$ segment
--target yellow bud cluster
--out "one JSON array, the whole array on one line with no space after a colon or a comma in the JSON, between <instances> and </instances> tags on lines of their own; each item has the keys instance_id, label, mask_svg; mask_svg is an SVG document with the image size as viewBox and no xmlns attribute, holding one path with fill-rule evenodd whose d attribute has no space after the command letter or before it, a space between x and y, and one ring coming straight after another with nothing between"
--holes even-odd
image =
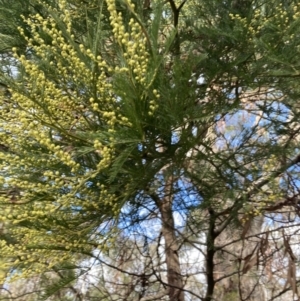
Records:
<instances>
[{"instance_id":1,"label":"yellow bud cluster","mask_svg":"<svg viewBox=\"0 0 300 301\"><path fill-rule=\"evenodd\" d=\"M80 240L75 230L63 225L83 217L79 209L90 208L96 212L101 212L106 205L114 215L120 211L116 196L103 186L99 195L88 189L89 181L94 179L102 170L110 166L115 157L114 141L112 137L103 141L84 136L80 133L95 133L96 126L101 125L105 131L112 133L119 124L130 126L128 119L119 112L117 100L106 71L113 73L113 68L109 68L103 58L83 45L78 45L67 39L72 38L71 8L66 0L59 0L59 9L64 14L58 14L65 28L61 30L55 19L50 17L45 18L39 14L25 20L31 32L31 38L26 37L23 29L20 30L32 51L48 68L39 65L39 60L30 60L26 57L18 54L18 49L13 49L16 60L25 70L21 83L15 83L11 90L10 110L4 115L1 111L0 128L1 143L8 146L11 152L0 152L0 169L6 172L7 177L0 177L0 184L7 188L17 188L21 192L14 195L8 193L0 195L0 201L4 209L0 214L1 221L16 225L22 222L45 225L44 231L19 227L14 228L11 234L19 241L12 246L1 241L1 256L12 259L15 265L26 266L20 273L16 273L10 278L28 276L46 271L56 264L65 260L74 261L74 252L79 249L89 251L90 246L86 239ZM141 83L146 74L147 60L146 46L139 25L132 21L130 25L131 31L127 35L123 25L115 32L128 40L122 42L127 54L127 64L115 72L127 72L139 77ZM83 143L82 149L94 147L95 153L91 151L92 165L81 168L79 163L81 158L77 159L77 147ZM159 94L154 92L152 105L155 109ZM5 105L5 99L0 96L0 106ZM42 37L47 35L47 41ZM94 72L95 68L101 72ZM130 59L135 61L129 64ZM92 213L86 210L85 214ZM63 233L61 238L58 233Z\"/></svg>"},{"instance_id":2,"label":"yellow bud cluster","mask_svg":"<svg viewBox=\"0 0 300 301\"><path fill-rule=\"evenodd\" d=\"M102 144L99 140L95 140L94 142L94 146L96 153L98 153L100 155L101 159L97 166L97 170L99 171L104 168L108 167L111 162L113 150L109 147Z\"/></svg>"},{"instance_id":3,"label":"yellow bud cluster","mask_svg":"<svg viewBox=\"0 0 300 301\"><path fill-rule=\"evenodd\" d=\"M157 102L157 101L160 97L160 95L156 89L153 90L153 94L155 98L155 99L150 100L149 103L149 110L148 115L151 116L153 115L156 110L157 110L159 106Z\"/></svg>"},{"instance_id":4,"label":"yellow bud cluster","mask_svg":"<svg viewBox=\"0 0 300 301\"><path fill-rule=\"evenodd\" d=\"M294 5L289 7L288 9L283 7L282 2L276 8L274 13L270 15L265 15L264 11L260 9L256 9L250 22L247 18L243 18L237 14L229 14L230 18L235 21L239 23L241 27L245 28L248 32L248 39L251 41L255 39L261 35L261 32L268 28L270 28L277 31L285 42L293 38L291 35L290 30L294 30L292 29L295 28L295 21L298 22L300 15L300 4Z\"/></svg>"},{"instance_id":5,"label":"yellow bud cluster","mask_svg":"<svg viewBox=\"0 0 300 301\"><path fill-rule=\"evenodd\" d=\"M101 160L97 165L97 170L99 171L106 168L111 164L113 157L113 149L109 148L111 147L104 146L99 151L101 154Z\"/></svg>"},{"instance_id":6,"label":"yellow bud cluster","mask_svg":"<svg viewBox=\"0 0 300 301\"><path fill-rule=\"evenodd\" d=\"M68 34L69 33L71 33L72 24L71 19L71 15L70 11L71 7L70 5L68 8L67 3L65 0L59 0L58 3L59 8L62 13L61 12L60 16L65 24L66 24Z\"/></svg>"},{"instance_id":7,"label":"yellow bud cluster","mask_svg":"<svg viewBox=\"0 0 300 301\"><path fill-rule=\"evenodd\" d=\"M143 85L147 84L146 83L146 79L148 62L149 53L148 55L146 44L146 39L142 30L141 26L132 18L130 20L128 26L130 30L126 32L121 13L117 13L115 4L115 0L107 0L108 9L110 13L110 21L113 28L113 32L116 39L124 51L124 57L126 60L126 66L122 67L116 67L115 72L126 72L130 71L131 75L135 81ZM134 4L131 3L131 1L126 1L132 10L134 9Z\"/></svg>"},{"instance_id":8,"label":"yellow bud cluster","mask_svg":"<svg viewBox=\"0 0 300 301\"><path fill-rule=\"evenodd\" d=\"M80 92L68 89L68 85L61 87L57 87L54 82L45 77L44 73L32 62L28 60L23 56L18 57L14 48L16 58L21 62L27 73L28 85L28 89L31 95L28 97L14 91L13 97L26 109L31 111L35 109L35 113L28 119L28 112L24 115L28 120L28 127L34 127L32 123L34 119L39 119L50 124L55 120L55 124L59 129L70 130L74 128L84 130L85 126L83 118L74 120L74 115L79 114L81 115L84 108L82 104L82 98L78 96ZM63 82L71 82L75 84L94 82L93 74L88 67L87 62L82 61L79 57L78 52L71 43L67 43L61 31L57 29L55 21L50 18L45 20L39 15L34 16L38 21L32 24L31 19L27 21L28 25L32 26L32 37L29 42L32 47L41 58L47 60L49 54L54 55L54 59L50 63L61 77ZM106 121L109 128L108 131L112 132L116 124L131 126L127 118L115 112L116 102L112 92L112 85L107 81L105 71L107 67L106 62L98 55L96 58L90 49L86 49L84 45L79 45L80 53L84 55L97 64L101 71L96 81L97 93L97 97L89 98L90 107L93 113L89 115L91 119L94 112L100 112ZM73 169L76 167L69 153L57 148L51 141L39 137L36 131L30 134L40 143L54 153L56 157ZM41 41L39 27L52 38L52 45L48 45ZM41 95L42 103L33 101L37 95ZM33 83L29 80L33 78L39 80ZM44 109L41 111L41 106L46 107L47 115ZM129 70L124 67L122 72ZM107 163L108 157L103 161ZM63 0L61 5L66 5Z\"/></svg>"}]
</instances>

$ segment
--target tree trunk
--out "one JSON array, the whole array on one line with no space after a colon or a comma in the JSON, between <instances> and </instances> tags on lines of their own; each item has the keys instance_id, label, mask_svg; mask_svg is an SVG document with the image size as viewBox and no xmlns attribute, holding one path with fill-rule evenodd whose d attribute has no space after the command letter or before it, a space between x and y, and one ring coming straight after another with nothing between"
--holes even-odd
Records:
<instances>
[{"instance_id":1,"label":"tree trunk","mask_svg":"<svg viewBox=\"0 0 300 301\"><path fill-rule=\"evenodd\" d=\"M213 300L213 296L215 284L214 275L214 271L215 265L214 267L215 246L215 240L216 236L215 229L215 215L214 210L210 208L208 211L209 211L209 226L207 234L207 244L206 265L206 270L207 286L207 290L206 295L204 299L204 301L209 301Z\"/></svg>"},{"instance_id":2,"label":"tree trunk","mask_svg":"<svg viewBox=\"0 0 300 301\"><path fill-rule=\"evenodd\" d=\"M169 287L168 290L168 294L171 301L184 301L183 285L183 281L182 277L178 253L178 245L175 230L174 220L172 212L172 203L173 199L172 190L172 183L171 178L166 181L165 195L159 207L161 215L162 223L162 234L164 238L165 242L165 251L167 270L167 278Z\"/></svg>"},{"instance_id":3,"label":"tree trunk","mask_svg":"<svg viewBox=\"0 0 300 301\"><path fill-rule=\"evenodd\" d=\"M221 250L224 252L218 252L215 261L215 272L218 276L217 278L228 276L217 283L214 296L215 300L237 300L235 299L252 301L261 300L265 300L265 294L262 286L259 282L259 273L256 278L255 276L257 269L256 263L253 263L251 271L243 272L243 266L239 266L239 261L253 254L254 255L250 259L255 258L258 246L261 240L259 233L263 230L261 230L264 219L264 216L256 216L251 221L250 226L247 230L246 236L251 236L251 238L243 240L242 238L244 229L237 229L227 228L219 235L215 242L215 243L219 248L223 245L228 245ZM234 239L237 242L230 244ZM244 259L242 263L245 267L245 263Z\"/></svg>"}]
</instances>

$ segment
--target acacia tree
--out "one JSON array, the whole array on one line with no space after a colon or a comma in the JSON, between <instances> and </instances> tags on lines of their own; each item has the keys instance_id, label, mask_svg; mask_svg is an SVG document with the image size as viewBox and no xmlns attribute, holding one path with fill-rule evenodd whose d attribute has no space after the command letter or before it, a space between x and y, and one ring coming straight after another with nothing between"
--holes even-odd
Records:
<instances>
[{"instance_id":1,"label":"acacia tree","mask_svg":"<svg viewBox=\"0 0 300 301\"><path fill-rule=\"evenodd\" d=\"M10 237L1 236L1 256L7 279L57 275L61 279L43 292L45 298L64 287L76 290L72 283L76 277L84 276L95 262L101 267L98 278L104 277L95 296L115 300L200 300L257 298L258 291L263 287L267 300L273 300L289 290L297 294L297 260L290 238L299 218L289 216L298 213L298 165L300 161L297 146L299 128L297 101L298 95L299 25L300 7L294 0L281 5L275 1L178 1L108 1L95 0L88 3L77 1L34 2L39 10L24 18L24 24L18 28L27 47L13 47L12 52L19 72L10 76L3 72L2 81L9 89L1 98L1 181L3 192L1 196L1 219ZM256 280L247 288L242 283L249 280L251 271ZM113 279L104 278L108 270L115 270ZM286 261L290 263L285 273L281 273ZM276 276L265 279L271 271ZM274 269L281 263L282 269ZM184 260L187 253L190 260Z\"/></svg>"}]
</instances>

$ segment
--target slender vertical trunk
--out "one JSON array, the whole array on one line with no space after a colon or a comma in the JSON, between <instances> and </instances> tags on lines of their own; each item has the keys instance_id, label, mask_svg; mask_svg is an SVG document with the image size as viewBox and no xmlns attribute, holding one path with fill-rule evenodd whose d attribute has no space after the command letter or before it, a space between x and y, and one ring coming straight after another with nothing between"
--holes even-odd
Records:
<instances>
[{"instance_id":1,"label":"slender vertical trunk","mask_svg":"<svg viewBox=\"0 0 300 301\"><path fill-rule=\"evenodd\" d=\"M166 182L165 194L164 198L160 204L159 209L161 214L162 222L162 234L164 238L165 242L165 250L167 270L167 277L169 288L169 295L170 301L184 301L184 294L182 290L184 285L182 277L178 253L178 245L175 230L174 220L172 212L172 203L173 199L172 192L172 183L171 179Z\"/></svg>"},{"instance_id":2,"label":"slender vertical trunk","mask_svg":"<svg viewBox=\"0 0 300 301\"><path fill-rule=\"evenodd\" d=\"M214 266L215 244L215 240L216 236L215 229L215 214L213 210L209 208L209 226L207 236L207 245L206 266L207 288L207 290L206 295L204 299L204 301L211 301L213 297L214 289L215 285L214 274Z\"/></svg>"}]
</instances>

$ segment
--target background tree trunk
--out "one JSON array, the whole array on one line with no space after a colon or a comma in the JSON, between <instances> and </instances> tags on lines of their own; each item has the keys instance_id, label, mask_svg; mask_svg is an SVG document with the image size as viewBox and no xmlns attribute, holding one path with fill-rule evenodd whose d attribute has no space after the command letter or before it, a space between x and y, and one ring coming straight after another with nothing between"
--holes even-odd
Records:
<instances>
[{"instance_id":1,"label":"background tree trunk","mask_svg":"<svg viewBox=\"0 0 300 301\"><path fill-rule=\"evenodd\" d=\"M182 290L184 285L182 277L178 253L178 247L177 238L175 232L175 226L172 207L173 196L172 195L172 181L171 176L167 181L165 189L165 195L163 199L159 208L160 210L162 222L162 234L164 238L165 242L165 251L167 270L167 276L169 288L169 294L170 300L175 301L184 301L184 295Z\"/></svg>"}]
</instances>

